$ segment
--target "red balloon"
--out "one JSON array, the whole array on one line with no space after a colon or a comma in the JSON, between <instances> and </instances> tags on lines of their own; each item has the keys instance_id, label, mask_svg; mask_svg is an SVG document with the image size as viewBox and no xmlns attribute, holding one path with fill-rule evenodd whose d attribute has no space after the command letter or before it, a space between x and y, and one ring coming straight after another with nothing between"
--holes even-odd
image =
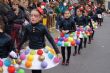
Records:
<instances>
[{"instance_id":1,"label":"red balloon","mask_svg":"<svg viewBox=\"0 0 110 73\"><path fill-rule=\"evenodd\" d=\"M71 44L73 46L75 46L76 42L75 44L75 41L72 41Z\"/></svg>"},{"instance_id":2,"label":"red balloon","mask_svg":"<svg viewBox=\"0 0 110 73\"><path fill-rule=\"evenodd\" d=\"M9 66L8 68L8 72L11 73L15 73L15 67L13 66Z\"/></svg>"},{"instance_id":3,"label":"red balloon","mask_svg":"<svg viewBox=\"0 0 110 73\"><path fill-rule=\"evenodd\" d=\"M81 34L79 33L81 32L77 32L77 35Z\"/></svg>"},{"instance_id":4,"label":"red balloon","mask_svg":"<svg viewBox=\"0 0 110 73\"><path fill-rule=\"evenodd\" d=\"M42 55L43 53L43 52L40 48L37 52L38 55Z\"/></svg>"},{"instance_id":5,"label":"red balloon","mask_svg":"<svg viewBox=\"0 0 110 73\"><path fill-rule=\"evenodd\" d=\"M64 37L64 33L60 33L60 36L63 37Z\"/></svg>"}]
</instances>

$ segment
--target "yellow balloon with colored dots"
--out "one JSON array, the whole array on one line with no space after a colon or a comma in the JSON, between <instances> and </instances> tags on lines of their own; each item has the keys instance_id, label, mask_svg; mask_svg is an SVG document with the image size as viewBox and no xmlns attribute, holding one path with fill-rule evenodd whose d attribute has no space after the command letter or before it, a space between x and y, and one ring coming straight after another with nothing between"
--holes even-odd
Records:
<instances>
[{"instance_id":1,"label":"yellow balloon with colored dots","mask_svg":"<svg viewBox=\"0 0 110 73\"><path fill-rule=\"evenodd\" d=\"M29 60L27 61L33 61L34 60L34 56L32 55L28 55L27 59Z\"/></svg>"},{"instance_id":2,"label":"yellow balloon with colored dots","mask_svg":"<svg viewBox=\"0 0 110 73\"><path fill-rule=\"evenodd\" d=\"M36 53L36 51L35 50L31 50L30 54L33 55L37 54Z\"/></svg>"},{"instance_id":3,"label":"yellow balloon with colored dots","mask_svg":"<svg viewBox=\"0 0 110 73\"><path fill-rule=\"evenodd\" d=\"M55 50L49 47L47 45L46 48L47 49L53 54L56 55L55 51L53 51Z\"/></svg>"},{"instance_id":4,"label":"yellow balloon with colored dots","mask_svg":"<svg viewBox=\"0 0 110 73\"><path fill-rule=\"evenodd\" d=\"M74 40L72 39L74 38L70 37L68 39L69 42L72 42Z\"/></svg>"},{"instance_id":5,"label":"yellow balloon with colored dots","mask_svg":"<svg viewBox=\"0 0 110 73\"><path fill-rule=\"evenodd\" d=\"M57 54L55 53L54 49L51 48L50 50L50 54L51 53L55 55Z\"/></svg>"},{"instance_id":6,"label":"yellow balloon with colored dots","mask_svg":"<svg viewBox=\"0 0 110 73\"><path fill-rule=\"evenodd\" d=\"M70 34L70 37L73 37L73 34Z\"/></svg>"}]
</instances>

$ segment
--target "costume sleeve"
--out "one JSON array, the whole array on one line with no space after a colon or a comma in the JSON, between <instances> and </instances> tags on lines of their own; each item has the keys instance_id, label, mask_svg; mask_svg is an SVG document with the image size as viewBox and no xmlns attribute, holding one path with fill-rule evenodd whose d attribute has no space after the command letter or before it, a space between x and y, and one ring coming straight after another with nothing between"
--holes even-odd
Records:
<instances>
[{"instance_id":1,"label":"costume sleeve","mask_svg":"<svg viewBox=\"0 0 110 73\"><path fill-rule=\"evenodd\" d=\"M59 50L54 41L47 28L45 26L45 31L44 29L45 35L53 47L55 51L57 54L60 53Z\"/></svg>"}]
</instances>

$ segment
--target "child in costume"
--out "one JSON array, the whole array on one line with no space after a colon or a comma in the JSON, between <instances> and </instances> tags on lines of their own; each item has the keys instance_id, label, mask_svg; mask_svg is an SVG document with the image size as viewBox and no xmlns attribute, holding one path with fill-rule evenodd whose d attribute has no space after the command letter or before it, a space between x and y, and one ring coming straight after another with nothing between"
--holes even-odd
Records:
<instances>
[{"instance_id":1,"label":"child in costume","mask_svg":"<svg viewBox=\"0 0 110 73\"><path fill-rule=\"evenodd\" d=\"M25 27L24 31L24 35L21 43L19 46L20 49L22 45L28 40L29 40L29 48L33 50L38 50L42 48L45 48L46 45L45 40L45 35L49 41L52 45L55 51L59 58L61 58L61 55L58 53L60 53L55 43L54 42L54 41L49 32L47 28L41 23L40 24L41 18L41 12L38 10L35 9L31 11L31 18L30 16L31 23ZM32 73L42 73L42 70L32 70Z\"/></svg>"},{"instance_id":2,"label":"child in costume","mask_svg":"<svg viewBox=\"0 0 110 73\"><path fill-rule=\"evenodd\" d=\"M76 26L77 24L77 28L79 28L85 26L85 19L82 13L82 9L78 8L76 12L77 14L74 19L75 21ZM78 54L80 54L80 50L84 47L82 47L83 42L83 38L82 37L78 37L80 38L80 43L78 49ZM77 45L73 54L74 57L77 53Z\"/></svg>"},{"instance_id":3,"label":"child in costume","mask_svg":"<svg viewBox=\"0 0 110 73\"><path fill-rule=\"evenodd\" d=\"M75 32L76 30L76 28L73 18L72 18L70 13L69 10L66 10L64 13L64 18L60 23L60 29L61 33L68 34L72 32ZM62 46L61 49L62 54L63 58L62 65L66 65L64 64L69 65L69 63L71 52L71 46L67 46L69 47ZM65 57L65 48L67 48L67 60ZM66 60L66 61L65 62L65 60Z\"/></svg>"},{"instance_id":4,"label":"child in costume","mask_svg":"<svg viewBox=\"0 0 110 73\"><path fill-rule=\"evenodd\" d=\"M88 14L88 12L86 11L84 11L84 16L86 21L85 22L85 27L89 26L89 29L88 29L84 31L87 32L85 31L89 30L91 33L93 28L92 24L90 15L89 17ZM87 38L84 38L84 48L86 48ZM89 40L88 44L92 43L91 42L92 32L91 34L90 36L89 34Z\"/></svg>"}]
</instances>

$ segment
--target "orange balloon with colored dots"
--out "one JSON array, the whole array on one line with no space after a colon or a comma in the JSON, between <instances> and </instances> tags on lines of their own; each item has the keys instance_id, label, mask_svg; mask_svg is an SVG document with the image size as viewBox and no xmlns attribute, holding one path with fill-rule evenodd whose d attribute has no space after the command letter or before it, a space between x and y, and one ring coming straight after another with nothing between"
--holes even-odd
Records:
<instances>
[{"instance_id":1,"label":"orange balloon with colored dots","mask_svg":"<svg viewBox=\"0 0 110 73\"><path fill-rule=\"evenodd\" d=\"M30 68L32 66L32 62L30 61L26 61L25 66L27 67L25 68Z\"/></svg>"},{"instance_id":2,"label":"orange balloon with colored dots","mask_svg":"<svg viewBox=\"0 0 110 73\"><path fill-rule=\"evenodd\" d=\"M75 44L76 44L74 40L71 42L72 47L73 46L75 46Z\"/></svg>"}]
</instances>

